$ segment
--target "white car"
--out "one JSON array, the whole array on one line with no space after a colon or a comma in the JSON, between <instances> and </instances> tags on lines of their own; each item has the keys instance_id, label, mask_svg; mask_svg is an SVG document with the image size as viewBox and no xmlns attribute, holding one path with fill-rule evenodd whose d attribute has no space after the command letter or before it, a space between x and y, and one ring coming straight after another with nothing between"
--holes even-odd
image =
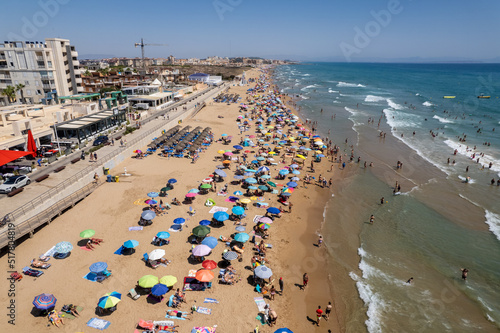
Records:
<instances>
[{"instance_id":1,"label":"white car","mask_svg":"<svg viewBox=\"0 0 500 333\"><path fill-rule=\"evenodd\" d=\"M0 193L8 193L14 190L29 184L31 183L31 181L28 176L24 175L20 175L18 176L14 176L7 179L4 183L0 185Z\"/></svg>"}]
</instances>

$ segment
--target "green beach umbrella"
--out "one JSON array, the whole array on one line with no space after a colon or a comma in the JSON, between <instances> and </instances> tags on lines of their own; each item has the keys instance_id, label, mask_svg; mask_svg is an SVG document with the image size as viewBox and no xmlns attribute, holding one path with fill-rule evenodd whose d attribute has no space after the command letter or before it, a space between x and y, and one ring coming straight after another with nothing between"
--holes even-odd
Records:
<instances>
[{"instance_id":1,"label":"green beach umbrella","mask_svg":"<svg viewBox=\"0 0 500 333\"><path fill-rule=\"evenodd\" d=\"M86 229L88 230L85 230L80 233L80 237L84 238L88 238L91 237L95 234L95 230L90 229Z\"/></svg>"},{"instance_id":2,"label":"green beach umbrella","mask_svg":"<svg viewBox=\"0 0 500 333\"><path fill-rule=\"evenodd\" d=\"M177 283L177 279L175 276L169 275L167 276L163 276L159 281L160 283L165 285L169 287L170 287L176 284Z\"/></svg>"},{"instance_id":3,"label":"green beach umbrella","mask_svg":"<svg viewBox=\"0 0 500 333\"><path fill-rule=\"evenodd\" d=\"M138 282L139 286L143 287L144 288L151 288L155 285L158 284L159 280L158 277L151 275L146 275L142 277L141 277Z\"/></svg>"},{"instance_id":4,"label":"green beach umbrella","mask_svg":"<svg viewBox=\"0 0 500 333\"><path fill-rule=\"evenodd\" d=\"M193 234L194 235L198 237L204 237L210 233L211 231L211 229L209 227L200 225L193 228L192 232Z\"/></svg>"},{"instance_id":5,"label":"green beach umbrella","mask_svg":"<svg viewBox=\"0 0 500 333\"><path fill-rule=\"evenodd\" d=\"M121 301L121 294L116 292L112 292L104 295L100 298L98 302L98 306L104 309L110 308L114 306L119 302Z\"/></svg>"},{"instance_id":6,"label":"green beach umbrella","mask_svg":"<svg viewBox=\"0 0 500 333\"><path fill-rule=\"evenodd\" d=\"M276 187L276 184L273 182L269 181L266 183L272 187Z\"/></svg>"},{"instance_id":7,"label":"green beach umbrella","mask_svg":"<svg viewBox=\"0 0 500 333\"><path fill-rule=\"evenodd\" d=\"M212 186L209 184L204 184L200 186L202 187L200 188L205 189L210 189Z\"/></svg>"}]
</instances>

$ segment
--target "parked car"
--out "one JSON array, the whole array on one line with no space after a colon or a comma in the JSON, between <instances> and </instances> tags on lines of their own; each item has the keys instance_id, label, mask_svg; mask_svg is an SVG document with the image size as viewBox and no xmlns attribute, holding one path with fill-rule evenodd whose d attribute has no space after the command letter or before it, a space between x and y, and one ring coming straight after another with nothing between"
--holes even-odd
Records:
<instances>
[{"instance_id":1,"label":"parked car","mask_svg":"<svg viewBox=\"0 0 500 333\"><path fill-rule=\"evenodd\" d=\"M14 190L29 184L31 183L31 181L28 176L24 175L20 175L18 176L14 176L7 179L4 183L0 185L0 193L9 193Z\"/></svg>"},{"instance_id":2,"label":"parked car","mask_svg":"<svg viewBox=\"0 0 500 333\"><path fill-rule=\"evenodd\" d=\"M108 143L109 140L107 136L100 136L93 142L93 146L97 146Z\"/></svg>"}]
</instances>

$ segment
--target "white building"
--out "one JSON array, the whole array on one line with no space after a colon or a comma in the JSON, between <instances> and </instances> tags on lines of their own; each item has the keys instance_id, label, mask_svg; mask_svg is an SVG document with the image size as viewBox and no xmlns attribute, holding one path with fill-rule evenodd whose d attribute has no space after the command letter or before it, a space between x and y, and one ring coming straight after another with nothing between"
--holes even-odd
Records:
<instances>
[{"instance_id":1,"label":"white building","mask_svg":"<svg viewBox=\"0 0 500 333\"><path fill-rule=\"evenodd\" d=\"M22 90L23 94L17 93L17 100L21 102L21 96L24 95L24 102L28 104L43 103L52 104L55 92L59 96L73 95L83 92L82 82L78 56L74 46L70 45L70 40L55 38L48 38L43 42L7 41L0 45L0 93L8 86L15 86L21 83L25 86ZM8 105L9 101L6 96L0 96L0 105Z\"/></svg>"}]
</instances>

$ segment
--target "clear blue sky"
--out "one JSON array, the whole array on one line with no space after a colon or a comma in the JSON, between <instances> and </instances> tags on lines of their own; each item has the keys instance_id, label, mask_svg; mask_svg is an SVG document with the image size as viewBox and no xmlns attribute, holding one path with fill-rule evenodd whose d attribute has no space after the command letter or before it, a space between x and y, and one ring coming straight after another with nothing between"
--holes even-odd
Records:
<instances>
[{"instance_id":1,"label":"clear blue sky","mask_svg":"<svg viewBox=\"0 0 500 333\"><path fill-rule=\"evenodd\" d=\"M289 0L197 0L185 1L163 0L122 1L102 0L24 0L3 2L0 17L2 40L11 40L13 35L29 41L42 40L47 37L58 37L70 39L81 55L100 54L131 57L140 56L140 50L133 47L143 37L148 43L167 43L167 47L151 46L146 48L146 57L164 57L171 54L178 58L212 56L255 56L304 60L343 60L347 52L351 60L390 59L421 57L427 59L469 59L476 60L500 57L499 29L500 0L469 1L401 0L380 1L376 0L311 0L307 1ZM391 3L395 3L391 17L382 24L377 23L371 12L387 11ZM363 31L372 28L368 41L356 37L355 27ZM42 3L51 5L44 9Z\"/></svg>"}]
</instances>

